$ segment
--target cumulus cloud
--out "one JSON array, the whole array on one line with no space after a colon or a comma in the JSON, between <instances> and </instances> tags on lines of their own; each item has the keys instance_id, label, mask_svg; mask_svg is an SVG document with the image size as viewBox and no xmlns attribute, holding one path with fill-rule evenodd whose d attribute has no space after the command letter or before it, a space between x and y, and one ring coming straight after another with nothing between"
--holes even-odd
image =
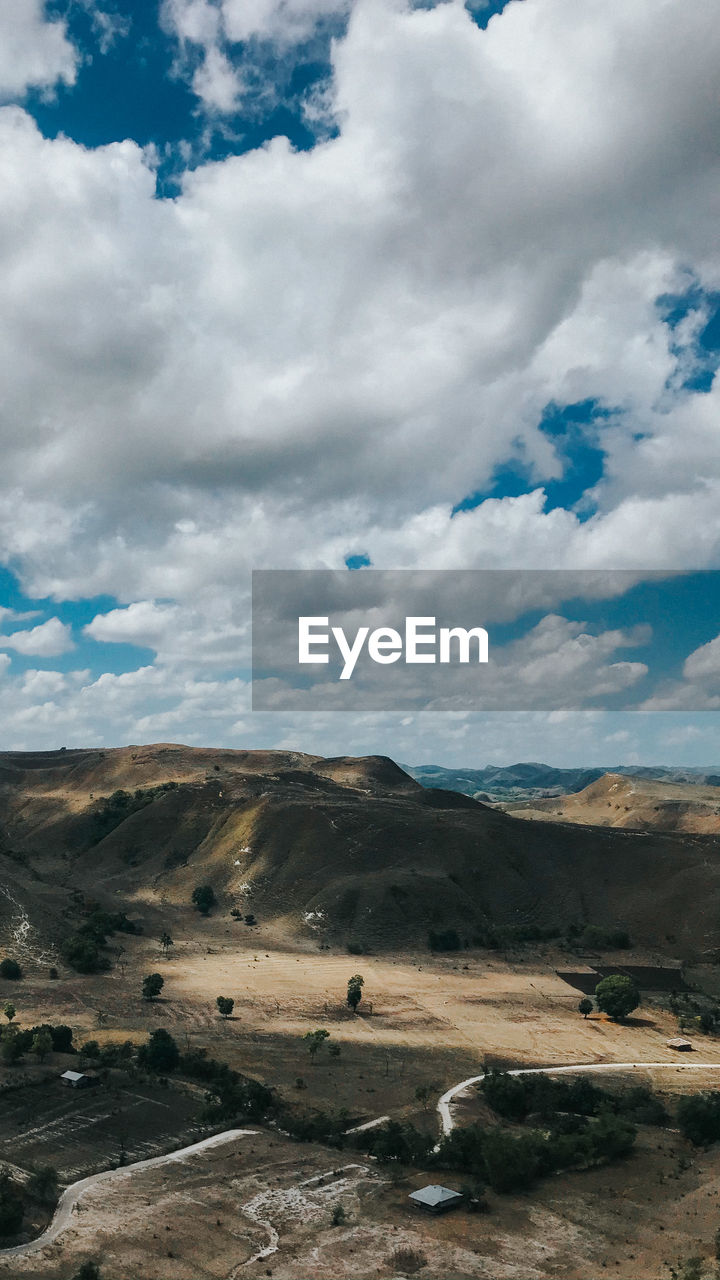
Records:
<instances>
[{"instance_id":1,"label":"cumulus cloud","mask_svg":"<svg viewBox=\"0 0 720 1280\"><path fill-rule=\"evenodd\" d=\"M62 622L57 618L53 618L30 629L16 631L8 635L0 635L0 649L11 649L20 654L49 658L54 657L69 651L75 647L70 626Z\"/></svg>"},{"instance_id":2,"label":"cumulus cloud","mask_svg":"<svg viewBox=\"0 0 720 1280\"><path fill-rule=\"evenodd\" d=\"M705 393L685 388L686 359L656 303L658 295L720 287L717 235L720 29L706 0L527 0L509 4L482 32L456 0L430 9L382 0L356 0L345 35L335 41L328 99L338 134L301 153L280 137L261 149L188 171L177 199L157 200L151 157L130 140L94 150L42 135L18 107L0 110L0 270L3 278L0 539L30 592L62 598L108 593L141 610L94 627L129 628L170 662L182 662L181 644L226 662L246 624L249 568L338 566L360 546L379 567L661 567L718 563L720 468L717 446L718 381ZM230 43L302 32L336 7L195 2L165 6L179 38L197 48L219 111L241 90L235 64L223 64ZM604 457L604 472L582 511L551 506L545 488L564 473L562 449L539 425L546 404L596 400L608 415L587 427L588 440ZM489 488L496 469L515 457L528 475L528 492L451 515L464 495ZM699 302L683 336L691 346L705 313ZM44 73L71 76L69 47ZM151 609L183 609L164 633Z\"/></svg>"},{"instance_id":3,"label":"cumulus cloud","mask_svg":"<svg viewBox=\"0 0 720 1280\"><path fill-rule=\"evenodd\" d=\"M75 83L78 55L68 38L66 24L63 19L47 20L44 0L22 0L21 4L13 0L0 0L0 102L21 96L30 88L50 90L59 82L69 85Z\"/></svg>"}]
</instances>

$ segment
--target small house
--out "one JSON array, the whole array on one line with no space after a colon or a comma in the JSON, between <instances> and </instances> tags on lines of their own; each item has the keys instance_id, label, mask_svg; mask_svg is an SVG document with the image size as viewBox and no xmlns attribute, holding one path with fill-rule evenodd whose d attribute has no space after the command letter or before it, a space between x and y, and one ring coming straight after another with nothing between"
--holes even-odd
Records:
<instances>
[{"instance_id":1,"label":"small house","mask_svg":"<svg viewBox=\"0 0 720 1280\"><path fill-rule=\"evenodd\" d=\"M440 1185L432 1184L424 1187L410 1194L409 1199L417 1206L427 1211L435 1214L444 1212L461 1204L464 1198L460 1193Z\"/></svg>"},{"instance_id":2,"label":"small house","mask_svg":"<svg viewBox=\"0 0 720 1280\"><path fill-rule=\"evenodd\" d=\"M692 1051L692 1045L690 1041L684 1038L677 1037L667 1041L667 1047L677 1051Z\"/></svg>"},{"instance_id":3,"label":"small house","mask_svg":"<svg viewBox=\"0 0 720 1280\"><path fill-rule=\"evenodd\" d=\"M62 1083L68 1087L75 1088L84 1088L92 1086L95 1082L95 1078L84 1073L77 1072L70 1070L66 1070L60 1077Z\"/></svg>"}]
</instances>

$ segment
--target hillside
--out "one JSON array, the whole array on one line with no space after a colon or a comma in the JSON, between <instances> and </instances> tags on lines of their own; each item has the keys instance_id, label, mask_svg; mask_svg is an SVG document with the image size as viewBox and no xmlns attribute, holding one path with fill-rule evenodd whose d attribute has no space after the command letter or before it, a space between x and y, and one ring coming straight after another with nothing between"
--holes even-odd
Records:
<instances>
[{"instance_id":1,"label":"hillside","mask_svg":"<svg viewBox=\"0 0 720 1280\"><path fill-rule=\"evenodd\" d=\"M57 941L67 929L79 892L144 920L152 928L169 908L194 928L198 918L189 901L197 883L212 883L223 917L233 908L249 912L290 938L312 938L343 946L352 941L383 948L426 944L428 930L454 928L469 942L481 940L493 926L567 927L572 924L624 925L639 942L662 949L670 935L687 955L720 945L720 851L714 837L643 834L520 820L454 792L423 789L389 759L326 759L289 752L212 751L163 744L149 747L0 755L0 907L7 903L5 927L22 905L40 943Z\"/></svg>"},{"instance_id":2,"label":"hillside","mask_svg":"<svg viewBox=\"0 0 720 1280\"><path fill-rule=\"evenodd\" d=\"M505 809L519 817L556 822L597 825L625 829L714 835L720 832L720 787L658 780L650 778L607 773L578 793L541 800L533 800L518 806L508 804Z\"/></svg>"}]
</instances>

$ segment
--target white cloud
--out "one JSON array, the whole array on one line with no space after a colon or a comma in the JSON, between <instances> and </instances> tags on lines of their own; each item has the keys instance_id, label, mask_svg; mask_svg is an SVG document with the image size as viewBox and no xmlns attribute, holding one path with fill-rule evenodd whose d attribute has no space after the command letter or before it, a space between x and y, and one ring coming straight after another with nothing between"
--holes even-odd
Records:
<instances>
[{"instance_id":1,"label":"white cloud","mask_svg":"<svg viewBox=\"0 0 720 1280\"><path fill-rule=\"evenodd\" d=\"M360 546L379 567L659 567L716 564L720 553L720 465L716 429L720 387L699 395L678 385L686 365L654 304L658 293L720 286L717 233L720 29L706 0L521 0L479 30L459 2L421 10L386 0L357 0L346 36L336 41L330 101L339 133L308 152L294 152L284 140L187 174L177 199L157 201L150 157L130 141L92 151L61 137L45 140L18 107L0 111L0 275L3 282L0 541L32 592L61 599L108 592L137 611L91 624L157 647L160 665L230 663L246 627L249 568L337 566ZM594 397L616 413L590 433L607 460L591 517L546 505L542 485L564 472L556 441L537 429L543 406ZM336 6L214 5L197 1L167 8L183 41L226 56L228 42L295 32ZM485 485L513 453L528 467L531 492L451 516L452 504ZM221 62L206 91L231 102L238 70ZM70 47L42 74L71 76ZM157 619L155 600L172 600L181 613ZM700 309L684 336L700 327Z\"/></svg>"},{"instance_id":2,"label":"white cloud","mask_svg":"<svg viewBox=\"0 0 720 1280\"><path fill-rule=\"evenodd\" d=\"M44 0L0 0L0 102L22 96L30 88L51 90L59 81L69 85L75 82L78 57L76 51L68 39L65 20L46 20Z\"/></svg>"},{"instance_id":3,"label":"white cloud","mask_svg":"<svg viewBox=\"0 0 720 1280\"><path fill-rule=\"evenodd\" d=\"M58 618L53 618L32 628L14 632L8 635L0 635L0 648L5 649L9 648L21 654L43 657L54 657L69 651L75 647L70 626L61 622Z\"/></svg>"}]
</instances>

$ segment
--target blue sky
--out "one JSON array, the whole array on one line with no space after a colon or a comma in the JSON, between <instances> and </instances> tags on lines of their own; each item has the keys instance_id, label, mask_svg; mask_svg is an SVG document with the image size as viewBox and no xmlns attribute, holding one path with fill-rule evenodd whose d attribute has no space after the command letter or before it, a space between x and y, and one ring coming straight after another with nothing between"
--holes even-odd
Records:
<instances>
[{"instance_id":1,"label":"blue sky","mask_svg":"<svg viewBox=\"0 0 720 1280\"><path fill-rule=\"evenodd\" d=\"M660 14L644 0L524 0L473 6L379 0L31 0L16 15L0 16L0 235L4 306L0 324L4 401L0 409L0 609L3 700L7 746L177 737L192 741L385 751L407 759L467 763L537 754L538 720L493 722L491 751L486 721L447 717L428 731L395 718L359 717L351 725L248 710L250 570L254 568L551 568L706 569L720 566L720 451L717 446L720 284L717 234L720 39L710 0L669 0ZM660 717L664 760L720 761L714 711L699 720L682 664L720 633L715 601L690 577L669 597L650 582L608 608L580 601L567 613L601 632L647 612L658 640L652 659L668 696L655 718L544 728L544 755L559 761L657 757Z\"/></svg>"}]
</instances>

